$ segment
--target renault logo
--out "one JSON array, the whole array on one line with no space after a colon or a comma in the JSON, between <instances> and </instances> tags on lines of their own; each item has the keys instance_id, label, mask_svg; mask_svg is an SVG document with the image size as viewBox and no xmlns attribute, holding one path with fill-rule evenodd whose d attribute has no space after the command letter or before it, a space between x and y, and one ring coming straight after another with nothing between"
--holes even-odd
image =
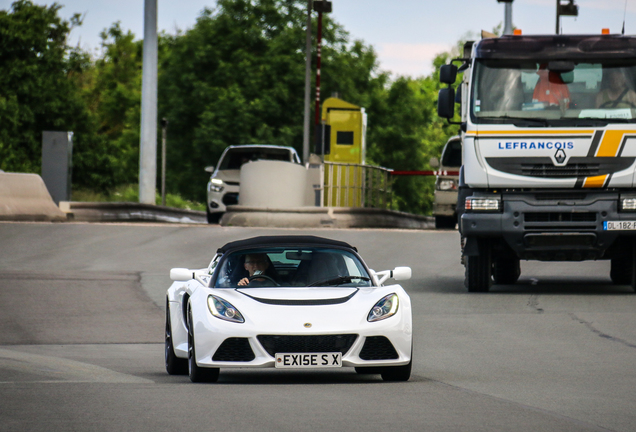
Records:
<instances>
[{"instance_id":1,"label":"renault logo","mask_svg":"<svg viewBox=\"0 0 636 432\"><path fill-rule=\"evenodd\" d=\"M312 326L312 324L310 323L305 323L304 326L306 328L311 328Z\"/></svg>"},{"instance_id":2,"label":"renault logo","mask_svg":"<svg viewBox=\"0 0 636 432\"><path fill-rule=\"evenodd\" d=\"M564 150L561 148L557 150L554 157L557 164L560 165L564 163L566 159L566 155Z\"/></svg>"}]
</instances>

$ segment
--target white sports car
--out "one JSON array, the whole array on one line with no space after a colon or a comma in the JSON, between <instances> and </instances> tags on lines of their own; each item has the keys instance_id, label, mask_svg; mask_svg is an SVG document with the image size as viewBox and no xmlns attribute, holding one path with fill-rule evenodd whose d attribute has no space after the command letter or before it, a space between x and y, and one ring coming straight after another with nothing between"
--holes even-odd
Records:
<instances>
[{"instance_id":1,"label":"white sports car","mask_svg":"<svg viewBox=\"0 0 636 432\"><path fill-rule=\"evenodd\" d=\"M170 273L173 283L167 292L167 307L165 337L165 363L168 374L188 374L192 382L215 382L218 378L220 368L309 368L322 369L352 367L359 373L379 374L387 381L406 381L410 377L412 361L412 315L410 298L400 285L382 285L387 279L404 280L411 278L411 268L404 267L378 272L369 269L358 254L356 248L344 242L312 236L273 236L254 238L232 242L221 247L208 267L195 270L174 267Z\"/></svg>"}]
</instances>

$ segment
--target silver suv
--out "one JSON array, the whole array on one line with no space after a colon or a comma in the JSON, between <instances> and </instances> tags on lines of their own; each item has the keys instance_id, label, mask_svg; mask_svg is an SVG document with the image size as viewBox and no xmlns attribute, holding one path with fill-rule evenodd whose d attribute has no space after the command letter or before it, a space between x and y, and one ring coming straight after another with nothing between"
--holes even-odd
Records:
<instances>
[{"instance_id":1,"label":"silver suv","mask_svg":"<svg viewBox=\"0 0 636 432\"><path fill-rule=\"evenodd\" d=\"M436 228L454 229L457 222L457 216L456 209L458 194L457 190L459 182L459 177L458 173L462 163L462 151L461 140L459 136L453 136L447 142L442 152L441 161L436 158L432 158L430 162L431 167L438 168L439 175L436 178L434 197L433 214L435 218L435 224Z\"/></svg>"},{"instance_id":2,"label":"silver suv","mask_svg":"<svg viewBox=\"0 0 636 432\"><path fill-rule=\"evenodd\" d=\"M237 205L239 201L239 192L240 168L245 162L260 160L273 160L286 161L301 164L300 159L295 149L290 147L260 144L252 145L235 145L227 147L221 156L216 167L212 166L206 167L206 171L212 173L207 186L207 203L206 210L208 223L218 223L228 205Z\"/></svg>"}]
</instances>

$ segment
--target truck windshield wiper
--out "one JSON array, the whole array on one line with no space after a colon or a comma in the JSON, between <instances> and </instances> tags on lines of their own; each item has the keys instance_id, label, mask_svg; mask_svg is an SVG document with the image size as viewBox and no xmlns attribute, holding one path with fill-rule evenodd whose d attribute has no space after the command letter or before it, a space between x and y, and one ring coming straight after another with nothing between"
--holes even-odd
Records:
<instances>
[{"instance_id":1,"label":"truck windshield wiper","mask_svg":"<svg viewBox=\"0 0 636 432\"><path fill-rule=\"evenodd\" d=\"M341 276L334 278L316 282L306 285L309 287L315 286L330 285L338 285L351 282L355 279L363 280L366 281L370 281L371 279L367 277L361 276Z\"/></svg>"}]
</instances>

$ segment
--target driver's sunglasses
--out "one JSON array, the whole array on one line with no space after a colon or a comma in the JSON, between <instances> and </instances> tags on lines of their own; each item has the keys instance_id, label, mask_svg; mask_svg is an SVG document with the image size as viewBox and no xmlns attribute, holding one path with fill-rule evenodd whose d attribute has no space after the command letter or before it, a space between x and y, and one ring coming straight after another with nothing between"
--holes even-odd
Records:
<instances>
[{"instance_id":1,"label":"driver's sunglasses","mask_svg":"<svg viewBox=\"0 0 636 432\"><path fill-rule=\"evenodd\" d=\"M245 261L245 264L264 264L267 262L264 260L259 260L255 261Z\"/></svg>"}]
</instances>

